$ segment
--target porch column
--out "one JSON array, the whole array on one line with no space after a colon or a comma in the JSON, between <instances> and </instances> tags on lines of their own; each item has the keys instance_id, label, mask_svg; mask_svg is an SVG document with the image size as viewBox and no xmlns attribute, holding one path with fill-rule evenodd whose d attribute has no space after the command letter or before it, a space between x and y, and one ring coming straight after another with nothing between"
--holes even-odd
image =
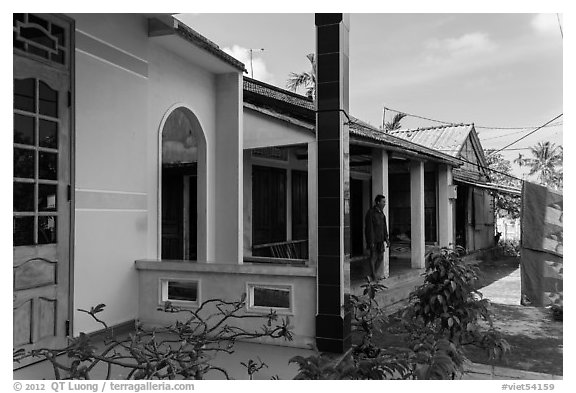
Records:
<instances>
[{"instance_id":1,"label":"porch column","mask_svg":"<svg viewBox=\"0 0 576 393\"><path fill-rule=\"evenodd\" d=\"M252 256L253 252L252 251L252 159L251 150L244 150L243 155L243 196L244 194L243 203L243 242L244 256Z\"/></svg>"},{"instance_id":2,"label":"porch column","mask_svg":"<svg viewBox=\"0 0 576 393\"><path fill-rule=\"evenodd\" d=\"M348 65L349 17L343 14L315 14L316 32L317 86L316 117L318 195L318 252L317 289L316 345L320 352L345 353L351 346L351 313L349 308L350 284L350 271L349 164L348 95Z\"/></svg>"},{"instance_id":3,"label":"porch column","mask_svg":"<svg viewBox=\"0 0 576 393\"><path fill-rule=\"evenodd\" d=\"M411 161L410 166L410 186L411 208L411 264L412 268L424 268L425 242L424 199L424 163L421 161Z\"/></svg>"},{"instance_id":4,"label":"porch column","mask_svg":"<svg viewBox=\"0 0 576 393\"><path fill-rule=\"evenodd\" d=\"M440 247L454 247L454 234L453 217L454 201L452 193L453 184L452 183L452 168L447 165L440 165L438 171L438 213L439 219L438 232L438 239Z\"/></svg>"},{"instance_id":5,"label":"porch column","mask_svg":"<svg viewBox=\"0 0 576 393\"><path fill-rule=\"evenodd\" d=\"M316 266L318 258L318 214L317 179L317 142L314 141L307 144L308 159L307 163L308 175L308 233L309 259L309 266Z\"/></svg>"},{"instance_id":6,"label":"porch column","mask_svg":"<svg viewBox=\"0 0 576 393\"><path fill-rule=\"evenodd\" d=\"M388 175L389 170L388 167L388 151L381 149L372 149L372 192L370 198L370 205L374 205L374 199L376 195L381 194L386 197L386 205L384 211L387 220L388 230L390 230L389 219L389 198ZM382 277L389 278L389 257L390 253L387 247L384 255L383 268L383 272L379 272Z\"/></svg>"},{"instance_id":7,"label":"porch column","mask_svg":"<svg viewBox=\"0 0 576 393\"><path fill-rule=\"evenodd\" d=\"M230 264L243 264L243 131L243 96L242 77L241 73L218 74L215 80L216 96L215 104L217 108L213 154L214 158L214 166L213 177L207 180L212 193L208 201L208 210L212 219L208 221L213 236L210 240L208 257L208 262Z\"/></svg>"}]
</instances>

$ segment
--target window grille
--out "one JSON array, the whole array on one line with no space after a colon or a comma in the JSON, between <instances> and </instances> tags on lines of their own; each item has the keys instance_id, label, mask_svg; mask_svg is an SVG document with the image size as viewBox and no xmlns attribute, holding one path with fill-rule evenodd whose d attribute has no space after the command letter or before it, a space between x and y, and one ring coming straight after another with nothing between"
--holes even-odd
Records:
<instances>
[{"instance_id":1,"label":"window grille","mask_svg":"<svg viewBox=\"0 0 576 393\"><path fill-rule=\"evenodd\" d=\"M13 13L13 48L60 65L67 65L68 45L67 29L54 21L48 16L41 16L33 14L17 13Z\"/></svg>"}]
</instances>

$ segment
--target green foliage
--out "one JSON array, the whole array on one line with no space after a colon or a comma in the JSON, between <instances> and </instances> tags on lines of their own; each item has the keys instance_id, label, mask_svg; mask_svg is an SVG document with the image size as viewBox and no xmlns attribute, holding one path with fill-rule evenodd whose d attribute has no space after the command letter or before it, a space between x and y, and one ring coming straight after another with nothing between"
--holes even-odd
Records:
<instances>
[{"instance_id":1,"label":"green foliage","mask_svg":"<svg viewBox=\"0 0 576 393\"><path fill-rule=\"evenodd\" d=\"M253 361L255 360L249 359L247 363L243 362L239 363L246 368L246 371L249 377L249 380L253 380L253 376L263 368L268 368L268 365L267 365L258 358L258 362Z\"/></svg>"},{"instance_id":2,"label":"green foliage","mask_svg":"<svg viewBox=\"0 0 576 393\"><path fill-rule=\"evenodd\" d=\"M421 320L425 326L430 327L437 333L442 334L447 333L450 339L458 338L462 335L477 329L476 321L482 319L492 324L488 310L488 300L482 298L482 294L475 289L475 285L478 278L478 267L463 264L456 253L447 249L434 249L426 255L426 273L424 284L417 288L410 296L411 304L404 314L412 320Z\"/></svg>"},{"instance_id":3,"label":"green foliage","mask_svg":"<svg viewBox=\"0 0 576 393\"><path fill-rule=\"evenodd\" d=\"M548 141L544 142L540 142L536 145L529 148L531 157L525 157L521 154L513 161L522 167L524 166L530 169L528 176L537 175L537 178L541 185L555 189L563 189L563 146L558 146L553 143Z\"/></svg>"},{"instance_id":4,"label":"green foliage","mask_svg":"<svg viewBox=\"0 0 576 393\"><path fill-rule=\"evenodd\" d=\"M377 294L385 288L381 283L367 281L362 296L351 296L352 328L361 340L350 353L338 362L332 358L321 355L306 357L294 357L290 362L298 365L300 371L295 379L424 379L457 379L461 377L467 360L463 351L464 345L474 345L486 349L489 359L501 358L511 347L493 328L487 300L474 288L478 277L477 268L465 265L456 251L445 249L435 249L426 256L425 282L411 293L410 304L402 314L402 330L407 333L408 348L381 348L374 342L374 333L380 331L385 317L377 302ZM487 330L481 328L480 321L489 326Z\"/></svg>"},{"instance_id":5,"label":"green foliage","mask_svg":"<svg viewBox=\"0 0 576 393\"><path fill-rule=\"evenodd\" d=\"M386 122L385 125L385 129L388 133L390 131L399 130L401 127L401 122L407 115L403 113L400 112L395 114L392 121L390 122Z\"/></svg>"},{"instance_id":6,"label":"green foliage","mask_svg":"<svg viewBox=\"0 0 576 393\"><path fill-rule=\"evenodd\" d=\"M29 351L19 350L13 352L14 361L18 362L26 358L36 358L49 361L52 365L54 372L54 379L90 379L95 367L103 363L107 369L106 379L110 379L113 366L125 370L126 379L203 379L204 375L211 371L219 371L229 380L227 371L211 364L214 355L219 352L232 353L235 341L239 339L252 339L261 337L282 338L286 340L293 340L288 318L278 321L278 315L272 311L267 315L252 315L243 313L246 297L244 293L240 301L225 301L218 299L205 300L197 309L183 309L166 302L160 310L169 313L181 313L189 316L167 327L147 330L137 323L134 332L123 338L114 336L110 328L97 315L105 309L105 304L100 304L87 310L78 310L87 314L104 326L106 334L103 347L99 350L91 337L83 333L77 337L70 339L69 345L64 348L52 349L45 348ZM242 319L259 319L265 321L259 330L251 331L237 327L234 322ZM250 360L243 364L251 380L255 373L268 365ZM64 362L60 355L65 355L69 360Z\"/></svg>"},{"instance_id":7,"label":"green foliage","mask_svg":"<svg viewBox=\"0 0 576 393\"><path fill-rule=\"evenodd\" d=\"M506 160L500 153L494 153L494 150L485 150L486 159L488 168L495 170L489 172L490 180L497 184L508 187L521 188L521 181L512 177L512 167L510 161ZM495 200L495 214L500 217L517 218L520 216L521 197L518 195L513 195L501 192L495 192L493 193Z\"/></svg>"},{"instance_id":8,"label":"green foliage","mask_svg":"<svg viewBox=\"0 0 576 393\"><path fill-rule=\"evenodd\" d=\"M381 325L387 320L376 300L376 294L386 288L385 286L376 281L372 281L367 277L366 283L362 285L363 291L362 296L350 295L350 303L347 308L352 314L352 331L360 333L362 340L361 344L355 350L371 354L378 350L372 342L374 332L381 332Z\"/></svg>"},{"instance_id":9,"label":"green foliage","mask_svg":"<svg viewBox=\"0 0 576 393\"><path fill-rule=\"evenodd\" d=\"M519 257L520 255L520 242L517 240L500 240L498 244L499 252L500 255L504 256Z\"/></svg>"},{"instance_id":10,"label":"green foliage","mask_svg":"<svg viewBox=\"0 0 576 393\"><path fill-rule=\"evenodd\" d=\"M410 298L411 303L404 313L407 328L410 332L413 340L421 340L422 336L431 336L439 340L443 338L447 339L455 345L458 350L465 345L474 345L485 349L490 359L495 359L504 355L510 348L508 344L493 327L491 315L488 308L489 303L476 288L478 277L478 270L477 266L466 265L454 251L446 248L437 248L430 251L426 256L426 270L424 283L412 292Z\"/></svg>"},{"instance_id":11,"label":"green foliage","mask_svg":"<svg viewBox=\"0 0 576 393\"><path fill-rule=\"evenodd\" d=\"M311 66L311 70L298 73L291 72L286 82L286 88L292 91L295 92L301 87L305 88L306 96L311 99L314 99L316 94L316 62L314 53L311 53L306 56L309 61Z\"/></svg>"}]
</instances>

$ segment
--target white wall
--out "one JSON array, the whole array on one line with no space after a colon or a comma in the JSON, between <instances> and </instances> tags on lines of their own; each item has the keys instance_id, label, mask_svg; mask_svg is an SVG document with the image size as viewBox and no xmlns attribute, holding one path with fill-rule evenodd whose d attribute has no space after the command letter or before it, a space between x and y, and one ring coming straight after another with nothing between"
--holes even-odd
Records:
<instances>
[{"instance_id":1,"label":"white wall","mask_svg":"<svg viewBox=\"0 0 576 393\"><path fill-rule=\"evenodd\" d=\"M210 183L215 175L215 160L211 151L215 143L215 121L216 113L215 109L216 97L214 89L215 83L215 76L207 71L194 67L177 55L152 43L150 47L150 94L148 100L148 129L147 136L149 143L147 154L148 158L145 163L149 177L148 190L149 212L148 217L151 229L148 240L148 250L150 257L160 257L158 211L160 207L158 198L159 182L158 176L159 166L159 149L162 120L177 107L185 108L195 116L200 124L208 153L205 172L201 170L203 158L199 156L198 187L198 206L207 206L209 201L214 201L210 197L210 187L205 186ZM214 236L209 232L199 231L198 245L198 259L206 260L214 256L209 254L210 244L214 243ZM201 207L198 211L198 227L208 227L210 209Z\"/></svg>"},{"instance_id":2,"label":"white wall","mask_svg":"<svg viewBox=\"0 0 576 393\"><path fill-rule=\"evenodd\" d=\"M167 326L178 320L182 321L190 315L186 313L166 313L157 309L162 305L159 295L159 282L161 278L173 278L199 280L201 289L200 294L200 303L210 299L220 299L228 301L238 301L246 290L246 283L253 283L279 285L291 285L293 289L293 310L288 314L294 338L293 342L281 339L261 338L259 342L277 345L307 348L314 344L316 305L316 268L262 265L220 265L200 263L192 264L173 262L138 261L139 287L141 291L139 298L139 313L142 323L148 326ZM248 319L231 320L230 324L251 331L257 331L266 323L265 319ZM279 318L271 325L281 324L281 319L286 316L279 311ZM244 309L238 314L247 314Z\"/></svg>"},{"instance_id":3,"label":"white wall","mask_svg":"<svg viewBox=\"0 0 576 393\"><path fill-rule=\"evenodd\" d=\"M145 169L148 143L146 136L147 118L143 108L147 108L148 82L147 72L145 19L141 17L121 15L71 16L76 19L77 37L75 88L75 114L76 118L75 137L75 165L74 292L74 310L102 303L107 305L102 318L112 325L136 318L137 292L137 278L134 273L133 260L147 256L147 237L150 230L147 218L148 206L148 175ZM73 322L74 333L96 330L103 327L75 310Z\"/></svg>"},{"instance_id":4,"label":"white wall","mask_svg":"<svg viewBox=\"0 0 576 393\"><path fill-rule=\"evenodd\" d=\"M244 149L249 149L261 147L293 145L303 143L308 143L315 140L315 134L311 130L274 118L270 116L245 107L244 112Z\"/></svg>"},{"instance_id":5,"label":"white wall","mask_svg":"<svg viewBox=\"0 0 576 393\"><path fill-rule=\"evenodd\" d=\"M144 258L157 258L159 254L158 210L160 133L163 121L176 107L184 107L197 118L203 133L207 153L206 169L199 174L199 206L204 206L198 213L199 224L207 228L198 243L198 256L211 262L241 263L242 215L242 93L240 72L218 76L198 67L158 45L148 36L146 17L133 14L111 15L79 14L70 16L76 20L75 135L75 178L74 309L85 308L101 303L108 305L101 317L111 325L128 321L137 317L138 288L134 260ZM73 334L101 329L100 325L75 310L73 318Z\"/></svg>"},{"instance_id":6,"label":"white wall","mask_svg":"<svg viewBox=\"0 0 576 393\"><path fill-rule=\"evenodd\" d=\"M215 184L214 194L207 195L214 208L214 221L208 220L209 227L213 221L214 235L214 242L209 244L208 261L219 263L243 263L243 223L242 219L243 195L243 126L242 109L243 99L242 74L236 73L217 75L215 87L216 93L216 107L215 120L216 128L213 150L209 145L208 155L214 158L215 171L213 180Z\"/></svg>"}]
</instances>

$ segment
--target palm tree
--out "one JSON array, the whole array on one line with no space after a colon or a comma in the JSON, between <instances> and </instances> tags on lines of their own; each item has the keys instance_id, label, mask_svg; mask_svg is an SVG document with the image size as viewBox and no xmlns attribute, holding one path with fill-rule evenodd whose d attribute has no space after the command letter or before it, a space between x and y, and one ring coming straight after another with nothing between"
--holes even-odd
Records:
<instances>
[{"instance_id":1,"label":"palm tree","mask_svg":"<svg viewBox=\"0 0 576 393\"><path fill-rule=\"evenodd\" d=\"M286 83L286 87L291 91L296 92L298 88L303 87L306 89L306 95L308 98L315 99L316 81L316 66L315 55L312 53L306 56L311 64L311 71L306 71L301 73L297 73L291 72L288 79Z\"/></svg>"},{"instance_id":2,"label":"palm tree","mask_svg":"<svg viewBox=\"0 0 576 393\"><path fill-rule=\"evenodd\" d=\"M513 161L520 166L530 167L529 176L537 174L538 181L543 185L556 188L562 188L563 179L563 147L547 141L548 142L540 142L535 146L529 148L533 158L526 158L521 154Z\"/></svg>"},{"instance_id":3,"label":"palm tree","mask_svg":"<svg viewBox=\"0 0 576 393\"><path fill-rule=\"evenodd\" d=\"M385 131L387 132L400 129L401 128L401 124L400 123L405 116L406 118L406 113L402 113L398 112L393 118L391 122L385 122Z\"/></svg>"}]
</instances>

